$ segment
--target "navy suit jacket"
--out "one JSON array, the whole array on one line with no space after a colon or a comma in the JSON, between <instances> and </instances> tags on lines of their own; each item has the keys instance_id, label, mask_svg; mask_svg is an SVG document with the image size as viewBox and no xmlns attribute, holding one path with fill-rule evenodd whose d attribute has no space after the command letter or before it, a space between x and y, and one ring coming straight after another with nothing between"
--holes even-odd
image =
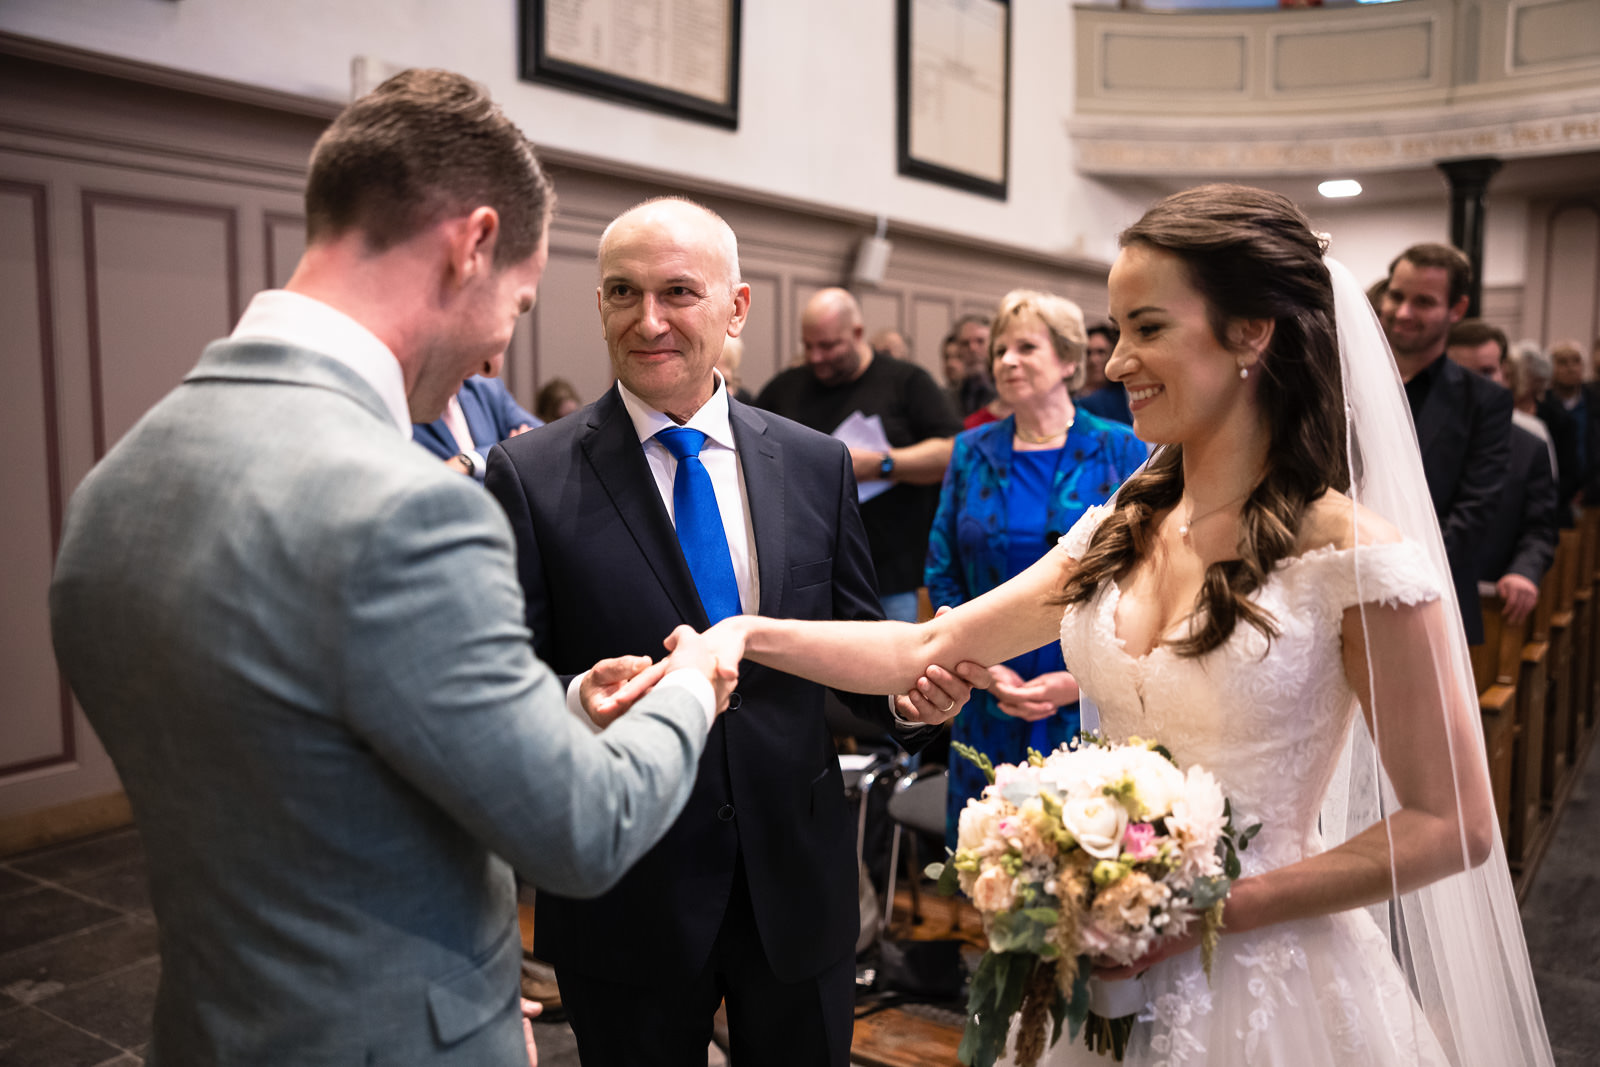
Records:
<instances>
[{"instance_id":1,"label":"navy suit jacket","mask_svg":"<svg viewBox=\"0 0 1600 1067\"><path fill-rule=\"evenodd\" d=\"M464 381L458 395L470 431L479 452L486 453L495 444L507 438L520 426L536 427L542 425L541 420L518 404L500 380L476 375ZM462 451L442 418L426 424L413 424L413 440L442 459L449 459Z\"/></svg>"},{"instance_id":2,"label":"navy suit jacket","mask_svg":"<svg viewBox=\"0 0 1600 1067\"><path fill-rule=\"evenodd\" d=\"M660 983L698 975L710 955L741 855L761 939L777 976L786 982L812 976L852 953L859 928L854 828L823 708L823 687L746 661L734 697L711 731L690 802L671 830L611 892L583 902L540 891L534 951L556 966L621 982ZM512 525L534 649L560 674L573 676L603 658L629 654L661 656L663 639L680 623L703 629L708 622L630 416L615 388L574 415L504 442L491 451L485 485L504 506ZM843 444L782 417L730 400L730 420L744 476L755 540L761 615L807 619L872 619L881 617L871 559L858 508L850 457ZM856 712L891 727L889 705L882 695L840 694ZM914 745L937 731L917 728L900 734Z\"/></svg>"},{"instance_id":3,"label":"navy suit jacket","mask_svg":"<svg viewBox=\"0 0 1600 1067\"><path fill-rule=\"evenodd\" d=\"M1439 371L1417 416L1415 426L1432 503L1439 520L1457 599L1470 645L1483 641L1482 617L1477 592L1478 564L1494 510L1500 506L1502 484L1509 466L1512 399L1509 390L1467 370L1441 354Z\"/></svg>"}]
</instances>

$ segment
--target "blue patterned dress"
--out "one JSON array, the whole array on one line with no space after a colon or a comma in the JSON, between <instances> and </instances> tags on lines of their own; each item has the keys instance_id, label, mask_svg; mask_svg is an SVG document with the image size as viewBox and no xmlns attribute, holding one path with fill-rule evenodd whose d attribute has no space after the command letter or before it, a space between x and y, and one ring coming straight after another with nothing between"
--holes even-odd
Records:
<instances>
[{"instance_id":1,"label":"blue patterned dress","mask_svg":"<svg viewBox=\"0 0 1600 1067\"><path fill-rule=\"evenodd\" d=\"M1104 503L1127 476L1144 463L1148 451L1128 427L1080 410L1061 449L1014 452L1014 416L958 434L930 534L925 579L933 606L955 606L995 588L1042 557L1090 506ZM952 721L952 738L982 750L996 763L1021 761L1029 746L1046 752L1073 736L1078 728L1077 705L1065 706L1047 719L1032 723L1004 714L988 691L975 691L965 710ZM979 795L985 783L980 771L952 753L947 818L947 843L954 848L957 820L967 798ZM1007 663L1025 679L1064 668L1058 641Z\"/></svg>"}]
</instances>

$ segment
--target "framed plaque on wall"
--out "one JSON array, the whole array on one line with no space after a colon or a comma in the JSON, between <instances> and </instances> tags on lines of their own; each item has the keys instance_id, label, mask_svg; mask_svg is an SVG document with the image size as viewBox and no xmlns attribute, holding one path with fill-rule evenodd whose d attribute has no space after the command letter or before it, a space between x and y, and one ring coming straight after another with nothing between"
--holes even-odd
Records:
<instances>
[{"instance_id":1,"label":"framed plaque on wall","mask_svg":"<svg viewBox=\"0 0 1600 1067\"><path fill-rule=\"evenodd\" d=\"M521 22L519 74L522 78L733 129L738 125L739 49L742 0L519 0Z\"/></svg>"},{"instance_id":2,"label":"framed plaque on wall","mask_svg":"<svg viewBox=\"0 0 1600 1067\"><path fill-rule=\"evenodd\" d=\"M900 174L938 182L1003 200L1007 197L1009 166L1010 8L1008 0L897 0L898 158Z\"/></svg>"}]
</instances>

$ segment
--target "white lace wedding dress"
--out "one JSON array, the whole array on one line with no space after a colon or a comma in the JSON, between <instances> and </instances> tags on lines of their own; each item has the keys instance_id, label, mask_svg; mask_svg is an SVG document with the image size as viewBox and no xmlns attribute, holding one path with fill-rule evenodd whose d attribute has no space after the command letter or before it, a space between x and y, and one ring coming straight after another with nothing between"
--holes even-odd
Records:
<instances>
[{"instance_id":1,"label":"white lace wedding dress","mask_svg":"<svg viewBox=\"0 0 1600 1067\"><path fill-rule=\"evenodd\" d=\"M1130 656L1114 628L1120 590L1109 580L1092 601L1066 610L1061 635L1066 663L1100 711L1102 731L1115 741L1137 736L1158 739L1182 766L1199 763L1214 773L1232 802L1236 826L1263 825L1240 859L1246 876L1285 865L1322 850L1318 814L1356 711L1340 660L1343 610L1359 601L1410 604L1436 599L1441 591L1426 553L1412 541L1362 547L1361 594L1357 594L1354 552L1329 548L1284 561L1252 598L1275 618L1280 635L1270 642L1242 621L1224 646L1200 658L1182 658L1162 644L1143 657ZM1209 1064L1290 1067L1447 1064L1371 913L1358 910L1222 937L1209 983L1195 951L1164 961L1144 973L1145 1002L1124 1062L1145 1067ZM1112 1063L1064 1036L1041 1062L1054 1067ZM1056 549L1080 558L1105 508L1087 513ZM1165 636L1182 636L1186 621Z\"/></svg>"}]
</instances>

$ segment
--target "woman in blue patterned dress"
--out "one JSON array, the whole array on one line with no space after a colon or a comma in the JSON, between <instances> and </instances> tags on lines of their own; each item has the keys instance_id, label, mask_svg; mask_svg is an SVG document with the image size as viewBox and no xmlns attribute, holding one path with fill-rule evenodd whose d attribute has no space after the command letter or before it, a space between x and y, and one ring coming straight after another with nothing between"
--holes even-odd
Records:
<instances>
[{"instance_id":1,"label":"woman in blue patterned dress","mask_svg":"<svg viewBox=\"0 0 1600 1067\"><path fill-rule=\"evenodd\" d=\"M959 434L943 484L938 511L930 535L925 577L932 604L955 606L990 590L1032 565L1093 505L1102 504L1146 458L1146 449L1128 427L1074 408L1070 393L1083 382L1086 332L1080 308L1060 296L1019 289L1003 298L992 326L990 360L1000 398L1013 409L1013 415ZM1030 747L1046 753L1078 732L1077 684L1064 667L1059 644L1052 644L992 668L993 686L973 693L966 710L952 721L952 740L972 745L997 763L1021 761ZM953 848L960 809L986 784L983 775L966 760L951 756L946 838Z\"/></svg>"}]
</instances>

